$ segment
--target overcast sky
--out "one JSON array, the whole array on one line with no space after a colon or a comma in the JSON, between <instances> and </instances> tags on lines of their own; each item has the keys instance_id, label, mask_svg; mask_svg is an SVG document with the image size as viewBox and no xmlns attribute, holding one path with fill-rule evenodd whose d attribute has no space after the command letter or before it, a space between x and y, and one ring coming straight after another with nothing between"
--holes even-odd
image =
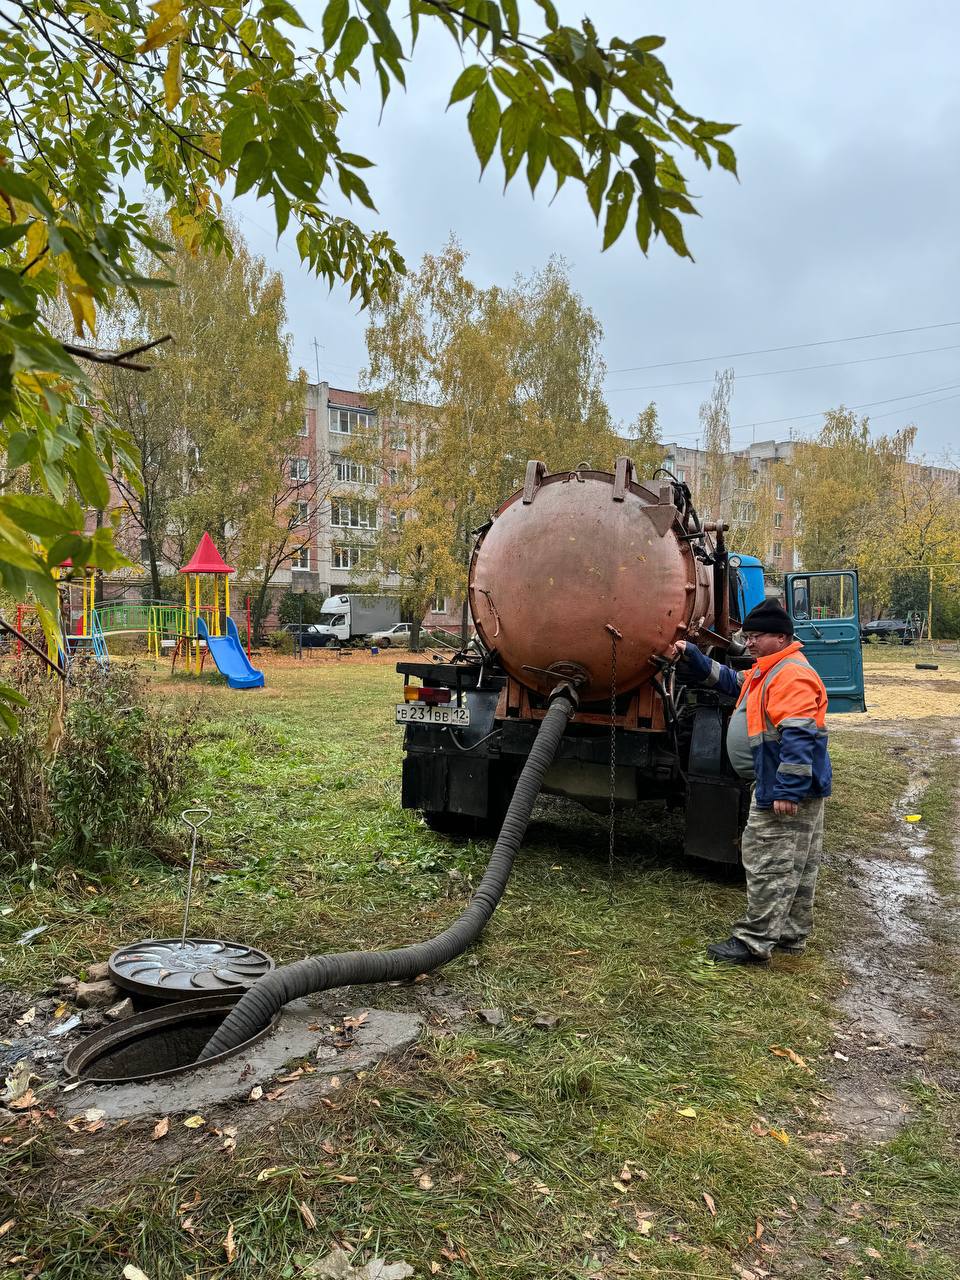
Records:
<instances>
[{"instance_id":1,"label":"overcast sky","mask_svg":"<svg viewBox=\"0 0 960 1280\"><path fill-rule=\"evenodd\" d=\"M465 103L443 112L460 60L452 41L441 34L422 40L408 74L409 90L392 96L379 123L379 98L371 85L350 95L345 142L377 163L369 178L379 216L358 218L365 227L387 226L411 264L455 232L470 256L469 271L480 284L506 283L559 253L569 262L575 286L603 323L608 399L615 417L628 424L651 398L659 405L664 439L696 440L697 412L718 367L735 368L734 444L812 432L823 408L864 404L878 433L916 422L919 449L932 457L954 446L960 415L960 6L953 0L834 0L792 5L751 2L583 0L558 6L570 21L588 9L604 36L664 35L664 56L680 103L710 119L734 122L741 181L681 159L702 214L686 232L696 262L681 261L659 243L645 260L628 231L606 255L581 188L569 184L551 205L546 180L535 201L519 178L504 195L498 160L481 182L465 125ZM332 293L308 275L286 243L275 247L270 209L244 201L242 227L252 246L285 274L295 358L315 378L314 338L320 344L318 372L336 386L355 387L364 361L364 318L339 288ZM729 354L922 327L922 331L757 355ZM300 9L308 21L323 11L321 0L305 0ZM750 376L828 363L840 367Z\"/></svg>"}]
</instances>

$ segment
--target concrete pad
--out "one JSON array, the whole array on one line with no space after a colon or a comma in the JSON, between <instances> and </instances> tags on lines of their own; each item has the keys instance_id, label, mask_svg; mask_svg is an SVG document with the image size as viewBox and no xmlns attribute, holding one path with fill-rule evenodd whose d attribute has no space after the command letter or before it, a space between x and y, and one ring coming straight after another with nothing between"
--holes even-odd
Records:
<instances>
[{"instance_id":1,"label":"concrete pad","mask_svg":"<svg viewBox=\"0 0 960 1280\"><path fill-rule=\"evenodd\" d=\"M336 1087L331 1078L342 1080L371 1067L382 1058L403 1051L419 1037L423 1022L416 1014L359 1008L332 1013L329 1004L312 1003L308 999L291 1002L283 1009L276 1029L253 1046L221 1062L166 1079L108 1086L83 1084L57 1100L72 1115L97 1107L108 1120L201 1111L206 1107L247 1098L252 1088L274 1078L290 1061L309 1057L317 1071L301 1078L284 1093L283 1106L304 1106ZM329 1023L347 1018L358 1018L364 1013L368 1016L355 1027L351 1044L339 1050L327 1043Z\"/></svg>"}]
</instances>

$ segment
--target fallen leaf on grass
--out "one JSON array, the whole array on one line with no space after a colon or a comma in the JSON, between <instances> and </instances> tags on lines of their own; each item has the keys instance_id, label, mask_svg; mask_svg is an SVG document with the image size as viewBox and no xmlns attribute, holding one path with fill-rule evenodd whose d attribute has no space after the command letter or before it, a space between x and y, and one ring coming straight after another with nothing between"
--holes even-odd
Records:
<instances>
[{"instance_id":1,"label":"fallen leaf on grass","mask_svg":"<svg viewBox=\"0 0 960 1280\"><path fill-rule=\"evenodd\" d=\"M355 1016L348 1016L343 1018L343 1023L344 1027L350 1027L355 1028L365 1023L369 1017L369 1012L365 1011Z\"/></svg>"},{"instance_id":2,"label":"fallen leaf on grass","mask_svg":"<svg viewBox=\"0 0 960 1280\"><path fill-rule=\"evenodd\" d=\"M122 1274L125 1280L151 1280L140 1268L132 1264L127 1264L124 1268Z\"/></svg>"},{"instance_id":3,"label":"fallen leaf on grass","mask_svg":"<svg viewBox=\"0 0 960 1280\"><path fill-rule=\"evenodd\" d=\"M2 1224L0 1224L0 1238L13 1228L16 1222L16 1218L10 1218Z\"/></svg>"},{"instance_id":4,"label":"fallen leaf on grass","mask_svg":"<svg viewBox=\"0 0 960 1280\"><path fill-rule=\"evenodd\" d=\"M222 1243L226 1258L228 1263L232 1263L236 1256L236 1247L233 1224L231 1223L228 1228L227 1234Z\"/></svg>"},{"instance_id":5,"label":"fallen leaf on grass","mask_svg":"<svg viewBox=\"0 0 960 1280\"><path fill-rule=\"evenodd\" d=\"M35 1105L36 1099L32 1088L28 1088L20 1097L5 1104L12 1110L25 1110Z\"/></svg>"},{"instance_id":6,"label":"fallen leaf on grass","mask_svg":"<svg viewBox=\"0 0 960 1280\"><path fill-rule=\"evenodd\" d=\"M873 1260L881 1260L882 1256L881 1252L871 1246L867 1246L864 1250L865 1255Z\"/></svg>"},{"instance_id":7,"label":"fallen leaf on grass","mask_svg":"<svg viewBox=\"0 0 960 1280\"><path fill-rule=\"evenodd\" d=\"M274 1166L263 1169L258 1174L256 1180L258 1182L263 1182L268 1180L279 1171L279 1167Z\"/></svg>"},{"instance_id":8,"label":"fallen leaf on grass","mask_svg":"<svg viewBox=\"0 0 960 1280\"><path fill-rule=\"evenodd\" d=\"M251 1090L248 1096L248 1100L252 1101L256 1101L263 1097L264 1089L259 1085L255 1085Z\"/></svg>"},{"instance_id":9,"label":"fallen leaf on grass","mask_svg":"<svg viewBox=\"0 0 960 1280\"><path fill-rule=\"evenodd\" d=\"M16 1019L16 1025L23 1026L30 1024L34 1021L36 1014L36 1006L31 1006L20 1018Z\"/></svg>"},{"instance_id":10,"label":"fallen leaf on grass","mask_svg":"<svg viewBox=\"0 0 960 1280\"><path fill-rule=\"evenodd\" d=\"M802 1057L791 1048L775 1045L770 1047L770 1052L776 1056L787 1059L793 1064L798 1066L805 1071L812 1074L811 1069Z\"/></svg>"},{"instance_id":11,"label":"fallen leaf on grass","mask_svg":"<svg viewBox=\"0 0 960 1280\"><path fill-rule=\"evenodd\" d=\"M430 1191L434 1186L433 1180L428 1173L422 1173L418 1179L417 1184L421 1190Z\"/></svg>"},{"instance_id":12,"label":"fallen leaf on grass","mask_svg":"<svg viewBox=\"0 0 960 1280\"><path fill-rule=\"evenodd\" d=\"M333 1176L336 1181L346 1184L354 1184L358 1181L358 1177L354 1175L334 1174Z\"/></svg>"},{"instance_id":13,"label":"fallen leaf on grass","mask_svg":"<svg viewBox=\"0 0 960 1280\"><path fill-rule=\"evenodd\" d=\"M632 1180L632 1172L628 1164L625 1163L622 1168L619 1175L619 1182L628 1183Z\"/></svg>"},{"instance_id":14,"label":"fallen leaf on grass","mask_svg":"<svg viewBox=\"0 0 960 1280\"><path fill-rule=\"evenodd\" d=\"M429 1267L430 1272L433 1276L437 1274L441 1271L441 1264L435 1260L430 1262Z\"/></svg>"},{"instance_id":15,"label":"fallen leaf on grass","mask_svg":"<svg viewBox=\"0 0 960 1280\"><path fill-rule=\"evenodd\" d=\"M711 1216L717 1216L717 1210L715 1201L711 1194L705 1191L701 1193L703 1199Z\"/></svg>"},{"instance_id":16,"label":"fallen leaf on grass","mask_svg":"<svg viewBox=\"0 0 960 1280\"><path fill-rule=\"evenodd\" d=\"M311 1259L307 1261L302 1273L305 1280L407 1280L415 1274L413 1268L405 1263L387 1263L381 1258L374 1258L363 1266L355 1267L351 1264L350 1254L336 1246L326 1257L315 1261Z\"/></svg>"},{"instance_id":17,"label":"fallen leaf on grass","mask_svg":"<svg viewBox=\"0 0 960 1280\"><path fill-rule=\"evenodd\" d=\"M651 1212L642 1212L635 1210L636 1226L638 1233L645 1237L650 1235L652 1230L654 1214Z\"/></svg>"},{"instance_id":18,"label":"fallen leaf on grass","mask_svg":"<svg viewBox=\"0 0 960 1280\"><path fill-rule=\"evenodd\" d=\"M847 1171L844 1165L840 1163L838 1168L820 1171L819 1176L830 1177L839 1177L846 1176Z\"/></svg>"},{"instance_id":19,"label":"fallen leaf on grass","mask_svg":"<svg viewBox=\"0 0 960 1280\"><path fill-rule=\"evenodd\" d=\"M689 1118L695 1118L697 1114L696 1110L690 1106L678 1108L677 1113L678 1115Z\"/></svg>"},{"instance_id":20,"label":"fallen leaf on grass","mask_svg":"<svg viewBox=\"0 0 960 1280\"><path fill-rule=\"evenodd\" d=\"M156 1124L151 1135L151 1140L155 1141L161 1139L166 1136L169 1130L169 1117L162 1117Z\"/></svg>"},{"instance_id":21,"label":"fallen leaf on grass","mask_svg":"<svg viewBox=\"0 0 960 1280\"><path fill-rule=\"evenodd\" d=\"M183 1126L192 1129L197 1129L201 1127L205 1124L205 1120L201 1115L197 1114L189 1117L183 1121Z\"/></svg>"},{"instance_id":22,"label":"fallen leaf on grass","mask_svg":"<svg viewBox=\"0 0 960 1280\"><path fill-rule=\"evenodd\" d=\"M311 1209L304 1201L298 1202L298 1209L306 1227L311 1230L315 1229L317 1225L316 1219Z\"/></svg>"}]
</instances>

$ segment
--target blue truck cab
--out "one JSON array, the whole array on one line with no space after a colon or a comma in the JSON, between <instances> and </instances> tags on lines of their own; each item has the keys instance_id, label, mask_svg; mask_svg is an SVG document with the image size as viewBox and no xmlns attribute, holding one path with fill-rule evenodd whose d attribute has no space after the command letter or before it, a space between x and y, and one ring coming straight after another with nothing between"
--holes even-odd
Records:
<instances>
[{"instance_id":1,"label":"blue truck cab","mask_svg":"<svg viewBox=\"0 0 960 1280\"><path fill-rule=\"evenodd\" d=\"M829 712L865 712L864 682L859 622L858 581L856 571L788 573L784 580L782 600L794 623L794 635L803 643L805 656L821 677L827 690ZM753 555L730 555L731 611L742 621L750 610L764 601L766 589L762 562Z\"/></svg>"},{"instance_id":2,"label":"blue truck cab","mask_svg":"<svg viewBox=\"0 0 960 1280\"><path fill-rule=\"evenodd\" d=\"M763 603L765 596L765 588L763 564L757 557L746 555L731 555L729 561L731 576L732 599L730 604L737 606L730 611L735 614L741 622L753 608Z\"/></svg>"}]
</instances>

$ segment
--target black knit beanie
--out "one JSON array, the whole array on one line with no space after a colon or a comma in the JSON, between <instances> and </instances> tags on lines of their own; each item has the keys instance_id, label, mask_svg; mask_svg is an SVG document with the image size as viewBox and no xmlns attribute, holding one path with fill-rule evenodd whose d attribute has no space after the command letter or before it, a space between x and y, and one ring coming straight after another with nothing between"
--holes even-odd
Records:
<instances>
[{"instance_id":1,"label":"black knit beanie","mask_svg":"<svg viewBox=\"0 0 960 1280\"><path fill-rule=\"evenodd\" d=\"M742 623L742 630L746 632L781 634L792 636L794 632L793 621L785 610L775 601L771 600L758 605L749 612Z\"/></svg>"}]
</instances>

